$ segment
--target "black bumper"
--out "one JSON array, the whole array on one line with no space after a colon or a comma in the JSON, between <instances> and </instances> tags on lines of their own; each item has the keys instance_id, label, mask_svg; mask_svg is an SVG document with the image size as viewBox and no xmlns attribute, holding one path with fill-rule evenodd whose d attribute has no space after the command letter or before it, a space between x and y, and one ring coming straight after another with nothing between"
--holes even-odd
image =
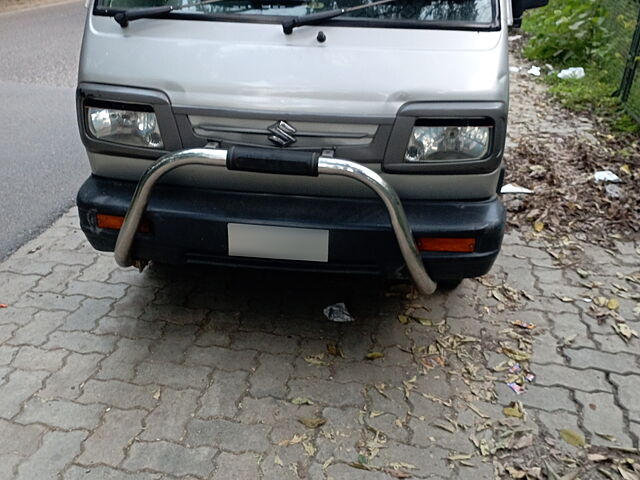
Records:
<instances>
[{"instance_id":1,"label":"black bumper","mask_svg":"<svg viewBox=\"0 0 640 480\"><path fill-rule=\"evenodd\" d=\"M388 276L403 276L404 264L384 206L380 199L353 199L218 191L203 189L158 185L154 190L144 218L151 224L151 233L137 233L134 244L133 258L177 264L190 263L337 272L380 274ZM476 237L476 251L472 253L423 252L422 257L428 272L435 279L456 279L479 276L488 272L499 252L504 231L505 213L502 202L497 197L484 201L445 201L407 200L403 204L415 237ZM228 256L227 226L228 222L325 229L329 230L329 263L324 263L257 259ZM81 227L93 247L102 251L114 251L118 231L97 228L96 213L124 216L137 185L133 182L118 181L92 176L82 185L77 198Z\"/></svg>"}]
</instances>

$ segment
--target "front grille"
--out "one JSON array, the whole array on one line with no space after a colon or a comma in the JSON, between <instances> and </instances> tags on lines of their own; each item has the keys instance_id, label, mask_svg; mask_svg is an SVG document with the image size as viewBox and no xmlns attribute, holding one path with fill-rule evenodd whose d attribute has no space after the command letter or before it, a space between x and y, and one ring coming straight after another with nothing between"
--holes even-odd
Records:
<instances>
[{"instance_id":1,"label":"front grille","mask_svg":"<svg viewBox=\"0 0 640 480\"><path fill-rule=\"evenodd\" d=\"M294 121L284 122L280 119L255 119L192 115L188 117L194 136L218 143L268 147L285 146L290 148L311 149L328 149L349 146L359 146L366 147L372 143L378 130L378 124L332 122Z\"/></svg>"}]
</instances>

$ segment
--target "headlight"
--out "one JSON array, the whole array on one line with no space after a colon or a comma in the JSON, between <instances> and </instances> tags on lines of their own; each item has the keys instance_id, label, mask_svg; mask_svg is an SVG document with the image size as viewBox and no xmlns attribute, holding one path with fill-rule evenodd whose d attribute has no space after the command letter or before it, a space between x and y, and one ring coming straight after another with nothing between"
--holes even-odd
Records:
<instances>
[{"instance_id":1,"label":"headlight","mask_svg":"<svg viewBox=\"0 0 640 480\"><path fill-rule=\"evenodd\" d=\"M163 148L163 142L160 133L156 116L154 112L136 111L96 107L87 107L88 125L91 135L97 139L125 145L158 149Z\"/></svg>"},{"instance_id":2,"label":"headlight","mask_svg":"<svg viewBox=\"0 0 640 480\"><path fill-rule=\"evenodd\" d=\"M413 130L405 154L405 161L413 163L420 162L458 160L477 160L486 156L489 149L492 127L486 126L415 126Z\"/></svg>"}]
</instances>

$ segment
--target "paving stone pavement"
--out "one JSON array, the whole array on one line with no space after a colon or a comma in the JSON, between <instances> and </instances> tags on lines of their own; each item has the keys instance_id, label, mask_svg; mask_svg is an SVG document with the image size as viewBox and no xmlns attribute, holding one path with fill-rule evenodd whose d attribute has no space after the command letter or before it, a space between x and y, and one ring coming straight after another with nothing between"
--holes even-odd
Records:
<instances>
[{"instance_id":1,"label":"paving stone pavement","mask_svg":"<svg viewBox=\"0 0 640 480\"><path fill-rule=\"evenodd\" d=\"M372 278L152 267L141 273L116 267L111 255L94 252L84 240L72 210L0 265L0 330L0 478L58 479L386 479L408 471L416 478L494 478L493 458L481 454L472 441L475 435L487 442L492 429L517 420L518 428L571 453L576 450L559 439L559 428L574 429L595 445L614 444L638 448L640 429L640 341L625 342L614 332L611 319L601 323L593 315L593 297L617 298L619 316L640 332L637 303L640 243L620 243L617 252L582 244L587 273L585 279L572 268L560 268L541 243L511 232L506 235L503 250L491 274L479 280L467 280L456 290L420 299ZM505 352L529 348L528 368L538 376L522 396L507 388L499 365L507 359ZM322 316L323 307L343 300L357 320L351 324L333 324ZM525 421L505 417L502 408L520 400L528 414ZM430 321L402 323L397 316L409 308L416 317ZM511 325L516 319L537 324L533 331L521 331ZM310 429L301 420L320 419L326 423ZM383 354L382 358L365 359L371 351ZM365 464L369 471L353 468L353 463Z\"/></svg>"}]
</instances>

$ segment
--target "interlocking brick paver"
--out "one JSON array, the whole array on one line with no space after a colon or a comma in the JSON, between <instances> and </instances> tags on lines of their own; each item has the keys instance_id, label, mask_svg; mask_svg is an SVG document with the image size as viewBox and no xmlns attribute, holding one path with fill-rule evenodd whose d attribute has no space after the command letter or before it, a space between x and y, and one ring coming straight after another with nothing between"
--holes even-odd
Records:
<instances>
[{"instance_id":1,"label":"interlocking brick paver","mask_svg":"<svg viewBox=\"0 0 640 480\"><path fill-rule=\"evenodd\" d=\"M39 423L67 430L80 429L94 429L99 423L102 415L105 409L104 405L84 405L65 400L46 400L36 397L34 397L25 404L21 413L16 417L16 421L23 424Z\"/></svg>"},{"instance_id":2,"label":"interlocking brick paver","mask_svg":"<svg viewBox=\"0 0 640 480\"><path fill-rule=\"evenodd\" d=\"M598 370L588 369L568 369L565 365L535 365L534 370L537 375L536 382L541 385L548 386L562 386L574 389L586 391L611 391L611 386L606 380L604 373Z\"/></svg>"},{"instance_id":3,"label":"interlocking brick paver","mask_svg":"<svg viewBox=\"0 0 640 480\"><path fill-rule=\"evenodd\" d=\"M99 255L95 262L83 269L77 279L83 281L106 282L111 274L119 269L119 267L115 263L110 255ZM116 282L114 283L129 283L127 282Z\"/></svg>"},{"instance_id":4,"label":"interlocking brick paver","mask_svg":"<svg viewBox=\"0 0 640 480\"><path fill-rule=\"evenodd\" d=\"M58 472L60 472L80 451L81 442L87 437L87 432L77 431L69 432L53 431L46 434L43 440L42 445L37 451L18 467L18 474L15 480L27 480L56 478Z\"/></svg>"},{"instance_id":5,"label":"interlocking brick paver","mask_svg":"<svg viewBox=\"0 0 640 480\"><path fill-rule=\"evenodd\" d=\"M36 451L39 445L39 440L45 430L42 426L30 425L26 426L17 424L0 419L0 431L2 435L2 441L0 441L0 455L13 454L18 454L22 456L27 456Z\"/></svg>"},{"instance_id":6,"label":"interlocking brick paver","mask_svg":"<svg viewBox=\"0 0 640 480\"><path fill-rule=\"evenodd\" d=\"M0 345L0 365L4 366L10 364L19 350L19 347L15 347L7 345Z\"/></svg>"},{"instance_id":7,"label":"interlocking brick paver","mask_svg":"<svg viewBox=\"0 0 640 480\"><path fill-rule=\"evenodd\" d=\"M48 378L43 389L38 393L41 398L57 398L76 399L81 393L80 386L96 371L98 363L102 357L100 354L86 354L70 353L66 359L63 367Z\"/></svg>"},{"instance_id":8,"label":"interlocking brick paver","mask_svg":"<svg viewBox=\"0 0 640 480\"><path fill-rule=\"evenodd\" d=\"M575 405L571 397L569 390L561 386L545 387L534 384L526 387L526 395L517 396L506 384L499 384L496 389L499 403L506 406L514 401L521 401L524 406L552 412L559 410L574 411Z\"/></svg>"},{"instance_id":9,"label":"interlocking brick paver","mask_svg":"<svg viewBox=\"0 0 640 480\"><path fill-rule=\"evenodd\" d=\"M273 355L264 353L258 356L259 366L251 376L250 381L250 394L255 397L263 397L268 396L284 398L287 392L287 388L286 383L293 371L293 357L286 355Z\"/></svg>"},{"instance_id":10,"label":"interlocking brick paver","mask_svg":"<svg viewBox=\"0 0 640 480\"><path fill-rule=\"evenodd\" d=\"M0 454L0 478L6 479L10 479L15 477L15 470L19 463L24 459L20 455L11 453L12 454Z\"/></svg>"},{"instance_id":11,"label":"interlocking brick paver","mask_svg":"<svg viewBox=\"0 0 640 480\"><path fill-rule=\"evenodd\" d=\"M623 352L640 355L639 347L633 342L626 342L620 338L617 334L613 333L613 329L611 329L612 334L593 334L594 339L600 347L599 351L616 354L619 352Z\"/></svg>"},{"instance_id":12,"label":"interlocking brick paver","mask_svg":"<svg viewBox=\"0 0 640 480\"><path fill-rule=\"evenodd\" d=\"M137 472L133 473L102 466L95 466L90 468L73 465L61 476L65 480L161 480L161 474L155 474L144 472Z\"/></svg>"},{"instance_id":13,"label":"interlocking brick paver","mask_svg":"<svg viewBox=\"0 0 640 480\"><path fill-rule=\"evenodd\" d=\"M612 435L616 438L619 445L631 447L633 443L625 431L623 415L619 407L615 404L614 395L607 393L592 393L576 392L576 399L582 406L583 421L584 427L592 434L591 444L598 445L611 445L611 443L597 434L602 433L606 435Z\"/></svg>"},{"instance_id":14,"label":"interlocking brick paver","mask_svg":"<svg viewBox=\"0 0 640 480\"><path fill-rule=\"evenodd\" d=\"M79 306L84 297L80 295L67 295L45 292L27 292L20 296L20 300L15 303L15 307L32 307L49 310L61 310L70 312L76 310Z\"/></svg>"},{"instance_id":15,"label":"interlocking brick paver","mask_svg":"<svg viewBox=\"0 0 640 480\"><path fill-rule=\"evenodd\" d=\"M125 284L116 284L94 281L86 281L72 280L68 285L64 293L68 295L73 295L77 294L97 299L106 298L117 299L123 297L128 286Z\"/></svg>"},{"instance_id":16,"label":"interlocking brick paver","mask_svg":"<svg viewBox=\"0 0 640 480\"><path fill-rule=\"evenodd\" d=\"M289 398L306 397L327 405L336 406L360 405L363 401L363 386L355 383L350 383L340 384L329 381L316 379L312 380L298 379L294 379L289 382L290 391Z\"/></svg>"},{"instance_id":17,"label":"interlocking brick paver","mask_svg":"<svg viewBox=\"0 0 640 480\"><path fill-rule=\"evenodd\" d=\"M144 287L132 286L127 291L127 295L114 303L112 310L111 315L117 317L124 316L132 318L138 318L144 311L148 303L152 302L155 295L156 289L152 287Z\"/></svg>"},{"instance_id":18,"label":"interlocking brick paver","mask_svg":"<svg viewBox=\"0 0 640 480\"><path fill-rule=\"evenodd\" d=\"M571 366L577 368L590 368L623 374L626 373L632 373L639 370L638 359L639 357L622 352L618 352L614 354L586 348L580 349L571 349L567 348L564 353L569 357Z\"/></svg>"},{"instance_id":19,"label":"interlocking brick paver","mask_svg":"<svg viewBox=\"0 0 640 480\"><path fill-rule=\"evenodd\" d=\"M2 293L2 302L11 305L15 307L18 301L24 294L35 286L41 277L36 275L29 275L17 274L9 272L3 272L0 276L0 290Z\"/></svg>"},{"instance_id":20,"label":"interlocking brick paver","mask_svg":"<svg viewBox=\"0 0 640 480\"><path fill-rule=\"evenodd\" d=\"M92 332L96 334L112 334L121 337L126 337L134 339L148 338L151 339L157 339L161 337L164 324L161 322L147 322L128 317L121 317L117 318L110 316L106 316L99 319L97 328Z\"/></svg>"},{"instance_id":21,"label":"interlocking brick paver","mask_svg":"<svg viewBox=\"0 0 640 480\"><path fill-rule=\"evenodd\" d=\"M135 471L144 469L179 476L191 474L206 478L214 468L212 458L216 452L213 448L207 447L189 448L169 442L162 441L158 442L135 442L129 450L128 458L123 463L124 469Z\"/></svg>"},{"instance_id":22,"label":"interlocking brick paver","mask_svg":"<svg viewBox=\"0 0 640 480\"><path fill-rule=\"evenodd\" d=\"M67 330L71 331L75 330L90 331L95 329L99 319L108 313L111 308L112 299L100 299L88 298L82 302L81 307L67 316L60 330Z\"/></svg>"},{"instance_id":23,"label":"interlocking brick paver","mask_svg":"<svg viewBox=\"0 0 640 480\"><path fill-rule=\"evenodd\" d=\"M55 312L43 311L34 315L29 322L14 332L12 337L7 343L14 345L41 345L47 341L48 335L61 325L65 316L65 312Z\"/></svg>"},{"instance_id":24,"label":"interlocking brick paver","mask_svg":"<svg viewBox=\"0 0 640 480\"><path fill-rule=\"evenodd\" d=\"M157 404L154 398L155 386L143 386L135 385L116 380L95 380L91 379L86 382L83 387L83 394L76 400L80 403L101 403L125 409L140 407L147 409L151 409Z\"/></svg>"},{"instance_id":25,"label":"interlocking brick paver","mask_svg":"<svg viewBox=\"0 0 640 480\"><path fill-rule=\"evenodd\" d=\"M60 294L64 292L68 283L79 274L78 267L58 264L53 268L52 272L48 274L38 281L37 285L33 289L34 292L47 292Z\"/></svg>"},{"instance_id":26,"label":"interlocking brick paver","mask_svg":"<svg viewBox=\"0 0 640 480\"><path fill-rule=\"evenodd\" d=\"M155 397L159 394L159 404L145 420L146 428L140 435L141 439L150 441L157 440L168 440L176 442L180 442L184 437L187 423L191 418L197 407L197 400L200 395L197 391L189 389L178 390L165 387L154 392Z\"/></svg>"},{"instance_id":27,"label":"interlocking brick paver","mask_svg":"<svg viewBox=\"0 0 640 480\"><path fill-rule=\"evenodd\" d=\"M35 392L41 388L42 382L49 373L41 371L26 371L16 370L11 373L2 385L0 385L0 418L10 419L19 412L24 401L31 397Z\"/></svg>"},{"instance_id":28,"label":"interlocking brick paver","mask_svg":"<svg viewBox=\"0 0 640 480\"><path fill-rule=\"evenodd\" d=\"M144 359L149 355L150 340L133 340L126 338L122 338L118 341L116 350L103 360L100 364L100 368L95 377L103 380L112 379L117 379L127 381L132 380L135 374L135 367Z\"/></svg>"},{"instance_id":29,"label":"interlocking brick paver","mask_svg":"<svg viewBox=\"0 0 640 480\"><path fill-rule=\"evenodd\" d=\"M212 446L233 452L240 453L248 451L258 452L263 452L267 450L268 446L267 434L269 430L266 426L245 424L222 419L210 420L193 419L188 425L187 430L186 444L201 446Z\"/></svg>"},{"instance_id":30,"label":"interlocking brick paver","mask_svg":"<svg viewBox=\"0 0 640 480\"><path fill-rule=\"evenodd\" d=\"M54 372L61 368L64 360L69 353L63 350L46 350L41 348L29 346L21 346L12 362L12 366L24 370L44 370Z\"/></svg>"},{"instance_id":31,"label":"interlocking brick paver","mask_svg":"<svg viewBox=\"0 0 640 480\"><path fill-rule=\"evenodd\" d=\"M38 313L38 310L33 308L14 308L10 306L8 308L0 309L0 325L9 324L21 325L21 326L31 322L35 314Z\"/></svg>"},{"instance_id":32,"label":"interlocking brick paver","mask_svg":"<svg viewBox=\"0 0 640 480\"><path fill-rule=\"evenodd\" d=\"M133 381L139 384L157 384L175 387L177 388L188 387L200 389L207 385L210 369L205 367L201 367L180 365L169 362L155 362L143 361L137 368L137 373Z\"/></svg>"},{"instance_id":33,"label":"interlocking brick paver","mask_svg":"<svg viewBox=\"0 0 640 480\"><path fill-rule=\"evenodd\" d=\"M639 374L625 376L612 374L610 377L612 382L618 387L618 397L622 406L628 411L629 417L632 421L640 422L640 372L636 372Z\"/></svg>"},{"instance_id":34,"label":"interlocking brick paver","mask_svg":"<svg viewBox=\"0 0 640 480\"><path fill-rule=\"evenodd\" d=\"M584 435L578 423L578 416L577 414L564 411L559 411L551 413L539 411L535 413L536 418L543 427L546 433L557 439L558 439L558 445L566 448L570 448L570 445L565 442L559 440L560 438L559 431L563 429L567 429Z\"/></svg>"},{"instance_id":35,"label":"interlocking brick paver","mask_svg":"<svg viewBox=\"0 0 640 480\"><path fill-rule=\"evenodd\" d=\"M158 361L163 362L168 360L175 363L183 363L185 352L193 343L197 329L197 326L185 326L167 325L163 330L163 337L157 341L151 343L149 361Z\"/></svg>"},{"instance_id":36,"label":"interlocking brick paver","mask_svg":"<svg viewBox=\"0 0 640 480\"><path fill-rule=\"evenodd\" d=\"M58 348L63 348L80 353L107 353L113 350L118 337L111 335L95 335L91 333L74 331L70 332L56 331L49 336L49 341L46 343L45 348L53 349Z\"/></svg>"},{"instance_id":37,"label":"interlocking brick paver","mask_svg":"<svg viewBox=\"0 0 640 480\"><path fill-rule=\"evenodd\" d=\"M297 348L297 340L286 336L275 335L259 332L236 332L232 338L232 348L237 349L249 349L272 353L287 353L291 354L296 352Z\"/></svg>"},{"instance_id":38,"label":"interlocking brick paver","mask_svg":"<svg viewBox=\"0 0 640 480\"><path fill-rule=\"evenodd\" d=\"M190 365L202 365L230 371L239 370L251 370L255 364L256 352L249 350L236 351L228 348L213 346L206 347L192 346L186 353L186 358L185 362Z\"/></svg>"},{"instance_id":39,"label":"interlocking brick paver","mask_svg":"<svg viewBox=\"0 0 640 480\"><path fill-rule=\"evenodd\" d=\"M101 464L112 465L118 465L125 457L125 450L143 428L142 420L146 413L142 410L125 410L111 409L104 414L103 422L87 439L84 443L84 450L76 462L85 465Z\"/></svg>"},{"instance_id":40,"label":"interlocking brick paver","mask_svg":"<svg viewBox=\"0 0 640 480\"><path fill-rule=\"evenodd\" d=\"M242 371L230 372L222 371L218 370L213 373L211 382L207 390L200 400L201 408L197 410L197 415L201 417L234 417L237 411L240 398L247 389L247 380L248 374Z\"/></svg>"},{"instance_id":41,"label":"interlocking brick paver","mask_svg":"<svg viewBox=\"0 0 640 480\"><path fill-rule=\"evenodd\" d=\"M214 480L238 480L255 479L259 478L258 467L258 458L253 454L249 453L237 455L223 452L216 458L217 467L215 473L211 478Z\"/></svg>"}]
</instances>

